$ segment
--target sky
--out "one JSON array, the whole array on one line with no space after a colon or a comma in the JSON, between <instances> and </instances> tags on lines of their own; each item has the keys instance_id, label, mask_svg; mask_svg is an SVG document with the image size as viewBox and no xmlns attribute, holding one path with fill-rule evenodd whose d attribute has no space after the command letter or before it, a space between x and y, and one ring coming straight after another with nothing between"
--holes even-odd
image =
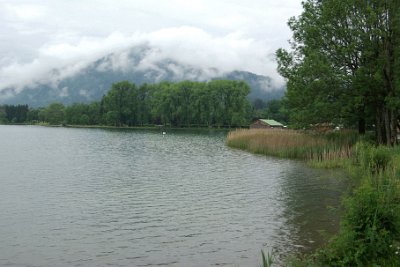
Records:
<instances>
[{"instance_id":1,"label":"sky","mask_svg":"<svg viewBox=\"0 0 400 267\"><path fill-rule=\"evenodd\" d=\"M181 63L206 69L215 68L225 72L241 70L272 77L276 84L283 84L283 79L277 74L274 53L280 47L289 48L288 40L292 37L287 24L288 19L301 13L301 0L287 0L283 1L267 0L94 0L0 0L0 90L11 87L17 90L36 83L44 83L74 75L94 61L112 53L121 54L129 48L145 44L153 48L142 62L149 66L158 60L169 58Z\"/></svg>"}]
</instances>

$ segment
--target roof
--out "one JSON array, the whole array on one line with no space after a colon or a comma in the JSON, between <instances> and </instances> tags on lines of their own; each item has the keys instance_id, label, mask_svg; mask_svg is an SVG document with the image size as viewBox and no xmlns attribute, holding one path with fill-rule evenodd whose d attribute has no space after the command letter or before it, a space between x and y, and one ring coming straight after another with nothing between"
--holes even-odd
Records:
<instances>
[{"instance_id":1,"label":"roof","mask_svg":"<svg viewBox=\"0 0 400 267\"><path fill-rule=\"evenodd\" d=\"M268 119L261 119L259 120L271 126L278 127L284 127L284 125L274 120Z\"/></svg>"}]
</instances>

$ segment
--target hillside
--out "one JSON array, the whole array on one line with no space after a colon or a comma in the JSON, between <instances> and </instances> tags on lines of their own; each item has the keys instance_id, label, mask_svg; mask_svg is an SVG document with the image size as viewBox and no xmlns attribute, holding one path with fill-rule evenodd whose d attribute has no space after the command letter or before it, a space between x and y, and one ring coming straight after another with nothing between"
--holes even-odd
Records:
<instances>
[{"instance_id":1,"label":"hillside","mask_svg":"<svg viewBox=\"0 0 400 267\"><path fill-rule=\"evenodd\" d=\"M171 81L175 82L184 80L205 81L218 79L243 80L247 82L251 88L251 92L248 99L252 100L259 98L264 100L277 99L282 97L285 88L275 88L272 84L271 78L244 71L235 71L227 73L222 73L216 69L202 69L198 67L185 65L170 59L166 60L162 60L147 66L144 61L149 48L145 47L137 47L126 53L116 53L110 54L93 62L78 72L71 76L65 78L57 79L53 82L42 83L25 87L17 92L14 88L8 88L0 92L0 104L27 104L34 107L45 106L52 102L60 102L67 105L78 102L86 103L99 100L111 87L112 83L118 82L124 80L134 83L138 85L145 83L154 83L162 81ZM56 76L61 70L54 70L50 75Z\"/></svg>"}]
</instances>

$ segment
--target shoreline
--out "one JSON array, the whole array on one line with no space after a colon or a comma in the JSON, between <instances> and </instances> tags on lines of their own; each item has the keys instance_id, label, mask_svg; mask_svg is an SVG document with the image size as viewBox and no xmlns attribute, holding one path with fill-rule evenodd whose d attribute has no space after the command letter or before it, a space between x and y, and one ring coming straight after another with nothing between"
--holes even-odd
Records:
<instances>
[{"instance_id":1,"label":"shoreline","mask_svg":"<svg viewBox=\"0 0 400 267\"><path fill-rule=\"evenodd\" d=\"M400 146L389 147L375 144L364 137L357 135L352 137L350 132L331 136L323 135L300 135L293 143L294 136L288 133L282 139L282 133L247 131L229 132L226 145L255 154L260 154L282 158L296 158L315 168L338 168L344 170L349 178L349 194L343 196L342 204L343 212L340 219L340 229L327 243L311 252L298 255L293 255L287 259L288 266L304 267L309 266L400 266L400 229L400 182L398 174L400 174ZM345 153L341 153L342 149L337 145L345 145ZM314 138L323 138L322 143Z\"/></svg>"},{"instance_id":2,"label":"shoreline","mask_svg":"<svg viewBox=\"0 0 400 267\"><path fill-rule=\"evenodd\" d=\"M43 123L16 123L12 124L10 123L8 124L0 124L6 126L41 126L45 127L76 128L99 129L112 129L133 130L137 129L150 130L160 130L164 129L177 130L214 130L229 131L237 129L247 129L249 126L243 126L240 128L236 127L222 126L196 126L180 127L172 126L158 125L150 126L152 125L140 126L120 126L98 125L72 125L68 124L62 125L54 125Z\"/></svg>"}]
</instances>

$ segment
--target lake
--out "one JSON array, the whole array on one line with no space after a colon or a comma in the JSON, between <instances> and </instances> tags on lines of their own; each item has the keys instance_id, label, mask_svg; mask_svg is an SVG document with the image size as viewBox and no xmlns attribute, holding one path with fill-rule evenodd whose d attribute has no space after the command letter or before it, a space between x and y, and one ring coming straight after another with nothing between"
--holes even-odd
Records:
<instances>
[{"instance_id":1,"label":"lake","mask_svg":"<svg viewBox=\"0 0 400 267\"><path fill-rule=\"evenodd\" d=\"M344 176L342 172L311 169L300 162L254 155L226 147L224 143L226 132L214 130L193 131L183 130L167 131L166 136L155 130L124 130L57 128L33 126L0 126L0 266L230 266L258 266L261 256L260 250L275 250L274 254L279 260L292 253L306 251L320 244L325 236L337 230L337 211L328 207L338 207L342 193L346 190L346 179L336 179Z\"/></svg>"}]
</instances>

